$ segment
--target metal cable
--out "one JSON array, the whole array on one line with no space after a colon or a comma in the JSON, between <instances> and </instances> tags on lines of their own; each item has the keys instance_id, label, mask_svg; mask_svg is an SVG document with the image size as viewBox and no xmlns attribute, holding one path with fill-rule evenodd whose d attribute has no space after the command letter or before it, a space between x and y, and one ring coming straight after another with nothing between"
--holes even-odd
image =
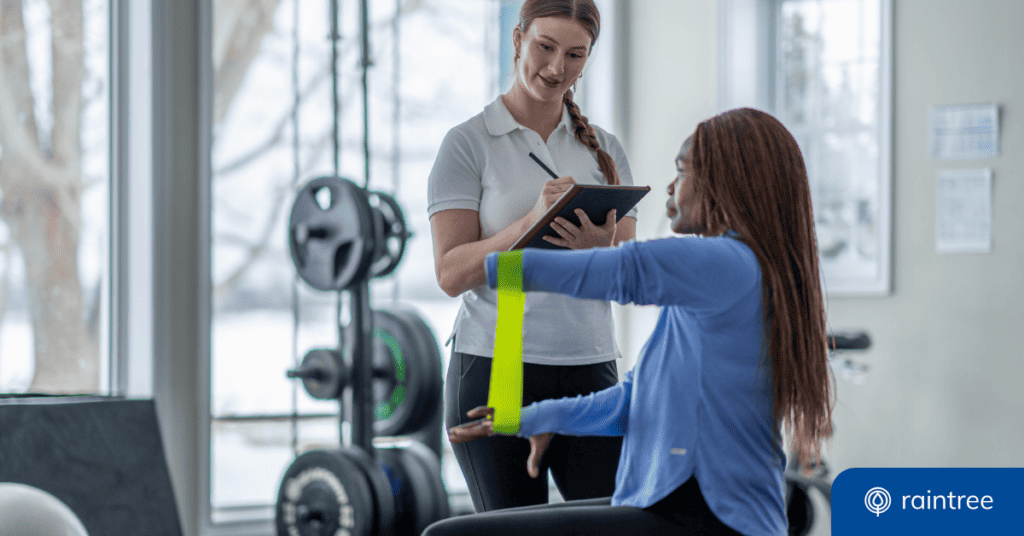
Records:
<instances>
[{"instance_id":1,"label":"metal cable","mask_svg":"<svg viewBox=\"0 0 1024 536\"><path fill-rule=\"evenodd\" d=\"M293 42L292 71L293 100L292 121L293 134L292 138L293 166L293 186L298 185L300 180L299 110L301 99L299 84L299 54L300 50L299 37L299 0L293 0L293 30L292 34ZM298 271L293 274L292 285L292 308L293 332L292 336L293 368L297 369L299 365L298 344L298 335L300 319L298 287ZM292 413L291 424L292 448L294 454L297 458L299 454L298 407L298 381L292 381Z\"/></svg>"},{"instance_id":2,"label":"metal cable","mask_svg":"<svg viewBox=\"0 0 1024 536\"><path fill-rule=\"evenodd\" d=\"M340 145L340 127L339 123L340 113L339 81L338 58L338 47L340 39L339 22L340 17L338 0L330 0L331 37L332 45L331 65L332 85L333 127L333 166L334 176L340 177L341 150Z\"/></svg>"},{"instance_id":3,"label":"metal cable","mask_svg":"<svg viewBox=\"0 0 1024 536\"><path fill-rule=\"evenodd\" d=\"M370 147L369 114L368 73L372 62L370 58L369 31L369 9L368 0L360 0L360 16L362 45L361 50L362 85L363 99L363 142L364 164L364 178L365 182L364 189L368 190L370 183Z\"/></svg>"},{"instance_id":4,"label":"metal cable","mask_svg":"<svg viewBox=\"0 0 1024 536\"><path fill-rule=\"evenodd\" d=\"M398 201L401 176L401 130L400 61L401 57L400 50L400 22L401 8L403 0L396 0L392 28L393 64L392 73L393 129L392 133L393 137L392 164L392 195ZM392 278L392 300L397 302L400 294L399 281L396 273Z\"/></svg>"}]
</instances>

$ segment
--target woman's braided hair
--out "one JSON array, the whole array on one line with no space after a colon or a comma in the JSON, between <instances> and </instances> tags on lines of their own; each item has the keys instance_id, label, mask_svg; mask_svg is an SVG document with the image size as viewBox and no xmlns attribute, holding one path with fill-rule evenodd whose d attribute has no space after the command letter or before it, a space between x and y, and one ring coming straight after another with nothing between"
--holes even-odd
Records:
<instances>
[{"instance_id":1,"label":"woman's braided hair","mask_svg":"<svg viewBox=\"0 0 1024 536\"><path fill-rule=\"evenodd\" d=\"M561 17L573 19L581 23L591 36L591 51L600 31L600 18L598 10L593 0L526 0L521 10L519 27L523 32L527 31L534 19L548 17ZM563 99L572 120L576 139L596 154L599 166L608 184L613 185L620 184L616 164L610 155L600 147L595 131L574 101L571 89L564 94ZM519 53L517 49L514 61L518 61Z\"/></svg>"},{"instance_id":2,"label":"woman's braided hair","mask_svg":"<svg viewBox=\"0 0 1024 536\"><path fill-rule=\"evenodd\" d=\"M767 351L773 383L773 399L776 418L790 434L794 449L803 461L819 459L822 442L832 435L833 386L828 359L828 343L823 293L821 288L812 201L804 160L796 140L780 121L768 114L757 110L742 108L726 112L700 123L689 141L685 156L694 171L686 180L691 181L697 200L692 215L700 227L698 234L720 235L732 228L757 256L762 272Z\"/></svg>"}]
</instances>

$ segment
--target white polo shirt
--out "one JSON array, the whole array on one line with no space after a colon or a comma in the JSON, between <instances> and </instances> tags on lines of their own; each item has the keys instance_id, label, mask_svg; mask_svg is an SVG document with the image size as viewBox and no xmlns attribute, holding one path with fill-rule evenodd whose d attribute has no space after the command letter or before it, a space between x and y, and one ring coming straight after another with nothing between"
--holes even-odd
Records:
<instances>
[{"instance_id":1,"label":"white polo shirt","mask_svg":"<svg viewBox=\"0 0 1024 536\"><path fill-rule=\"evenodd\" d=\"M428 181L428 211L430 215L449 209L467 209L479 212L483 239L493 236L524 216L532 209L543 186L551 177L528 156L531 151L559 176L571 176L579 184L606 184L595 155L574 137L570 114L564 109L561 122L545 143L537 133L517 123L499 97L479 114L450 130L442 142ZM618 359L609 301L584 300L553 293L532 292L527 294L523 333L523 362L551 365L585 365ZM455 342L454 351L493 358L494 335L497 316L497 292L484 284L462 294L462 304L452 332ZM615 137L595 125L594 129L600 145L615 161L622 185L633 185L632 175L622 146ZM636 219L636 207L626 215Z\"/></svg>"}]
</instances>

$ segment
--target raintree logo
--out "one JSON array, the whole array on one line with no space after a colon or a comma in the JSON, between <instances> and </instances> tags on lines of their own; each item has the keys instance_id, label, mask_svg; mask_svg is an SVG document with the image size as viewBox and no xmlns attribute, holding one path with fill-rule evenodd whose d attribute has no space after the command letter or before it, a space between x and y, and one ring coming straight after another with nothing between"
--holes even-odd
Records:
<instances>
[{"instance_id":1,"label":"raintree logo","mask_svg":"<svg viewBox=\"0 0 1024 536\"><path fill-rule=\"evenodd\" d=\"M888 491L881 487L874 487L867 492L864 499L865 505L869 511L876 514L876 517L888 510L891 505L891 497Z\"/></svg>"},{"instance_id":2,"label":"raintree logo","mask_svg":"<svg viewBox=\"0 0 1024 536\"><path fill-rule=\"evenodd\" d=\"M1023 534L1020 528L1021 507L1024 501L1024 467L1015 468L848 468L838 475L832 484L832 536L900 536L923 534Z\"/></svg>"}]
</instances>

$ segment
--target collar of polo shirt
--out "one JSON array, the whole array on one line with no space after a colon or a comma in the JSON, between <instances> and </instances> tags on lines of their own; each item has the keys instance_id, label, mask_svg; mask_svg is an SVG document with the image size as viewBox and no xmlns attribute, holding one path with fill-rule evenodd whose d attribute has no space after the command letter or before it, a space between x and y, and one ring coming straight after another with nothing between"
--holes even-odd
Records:
<instances>
[{"instance_id":1,"label":"collar of polo shirt","mask_svg":"<svg viewBox=\"0 0 1024 536\"><path fill-rule=\"evenodd\" d=\"M525 128L516 121L508 110L499 96L495 101L485 107L484 112L484 119L488 132L493 136L501 136L517 129ZM564 128L571 132L571 127L572 121L567 109L563 104L563 112L561 121L556 129Z\"/></svg>"}]
</instances>

